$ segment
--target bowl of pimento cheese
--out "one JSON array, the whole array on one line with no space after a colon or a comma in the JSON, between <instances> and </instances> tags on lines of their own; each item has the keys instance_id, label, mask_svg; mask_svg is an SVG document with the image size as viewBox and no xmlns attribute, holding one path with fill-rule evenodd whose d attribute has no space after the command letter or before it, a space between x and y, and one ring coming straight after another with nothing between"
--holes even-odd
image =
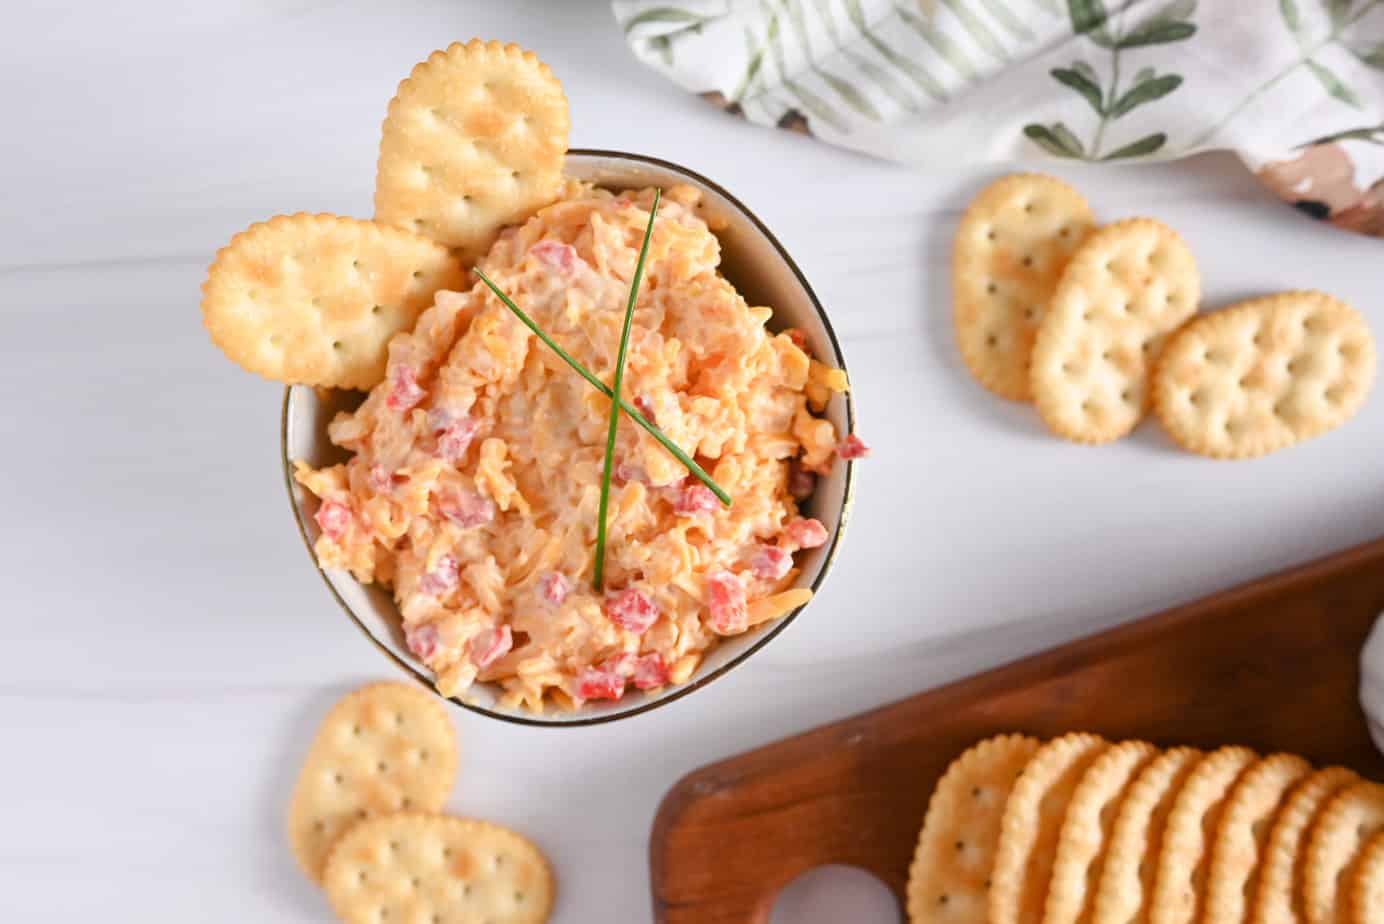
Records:
<instances>
[{"instance_id":1,"label":"bowl of pimento cheese","mask_svg":"<svg viewBox=\"0 0 1384 924\"><path fill-rule=\"evenodd\" d=\"M823 307L781 244L750 211L718 185L674 163L625 153L573 150L568 157L563 197L502 234L477 265L558 344L604 382L611 382L629 289L656 188L663 190L632 326L622 395L704 468L732 499L727 507L662 445L622 414L613 462L603 586L593 586L595 535L610 403L527 329L473 274L467 291L439 292L413 328L390 341L386 379L368 393L290 386L283 402L282 449L293 514L314 562L343 611L396 666L469 710L526 725L582 725L638 714L688 694L747 660L791 624L823 583L848 523L855 461L869 452L857 435L844 358Z\"/></svg>"}]
</instances>

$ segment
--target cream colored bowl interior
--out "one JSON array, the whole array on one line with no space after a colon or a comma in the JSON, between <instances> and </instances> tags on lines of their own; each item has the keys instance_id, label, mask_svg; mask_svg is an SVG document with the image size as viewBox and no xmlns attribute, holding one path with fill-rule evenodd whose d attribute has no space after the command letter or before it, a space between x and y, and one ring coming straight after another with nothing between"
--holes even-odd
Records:
<instances>
[{"instance_id":1,"label":"cream colored bowl interior","mask_svg":"<svg viewBox=\"0 0 1384 924\"><path fill-rule=\"evenodd\" d=\"M825 315L803 276L776 240L743 205L710 181L672 163L617 152L571 151L566 164L569 175L613 189L690 184L702 190L709 213L725 219L727 227L718 233L723 251L722 271L751 304L773 307L772 328L797 327L806 332L811 351L825 362L845 369L845 362ZM543 725L580 725L633 715L691 692L746 660L810 607L811 603L796 612L722 643L708 655L688 682L648 693L632 690L618 702L592 702L570 712L551 709L540 716L498 706L496 685L476 684L459 705L504 720ZM282 434L285 475L295 519L310 552L319 530L313 518L318 502L291 479L292 461L300 458L316 466L344 460L347 454L329 443L325 427L338 412L353 408L364 396L358 392L332 391L320 395L311 387L287 388L283 411ZM399 668L431 687L431 674L404 644L398 611L388 591L359 583L345 571L322 569L323 578L345 613ZM819 587L843 536L850 505L852 463L837 464L830 475L819 480L815 496L806 504L806 512L824 522L832 537L825 546L799 555L799 586ZM849 396L835 396L826 413L841 433L851 432L853 412Z\"/></svg>"}]
</instances>

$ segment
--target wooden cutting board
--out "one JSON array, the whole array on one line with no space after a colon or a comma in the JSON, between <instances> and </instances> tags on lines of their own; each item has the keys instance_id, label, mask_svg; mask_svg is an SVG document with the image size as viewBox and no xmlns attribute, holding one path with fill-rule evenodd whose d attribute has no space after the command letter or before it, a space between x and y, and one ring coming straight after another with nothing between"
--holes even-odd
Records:
<instances>
[{"instance_id":1,"label":"wooden cutting board","mask_svg":"<svg viewBox=\"0 0 1384 924\"><path fill-rule=\"evenodd\" d=\"M856 865L879 876L902 900L908 868L930 791L951 760L979 739L1009 730L1047 737L1074 730L1208 748L1232 743L1299 753L1321 764L1339 763L1384 780L1384 760L1371 744L1357 699L1358 654L1374 619L1384 608L1384 544L1381 540L1023 660L695 771L678 782L663 799L651 835L651 876L656 920L670 924L763 924L781 887L808 869L831 863Z\"/></svg>"}]
</instances>

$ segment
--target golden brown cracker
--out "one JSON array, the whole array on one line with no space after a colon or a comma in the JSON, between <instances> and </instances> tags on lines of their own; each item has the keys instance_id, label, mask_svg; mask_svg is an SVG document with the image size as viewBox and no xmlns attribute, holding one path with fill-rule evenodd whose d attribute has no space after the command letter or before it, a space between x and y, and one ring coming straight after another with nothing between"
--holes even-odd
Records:
<instances>
[{"instance_id":1,"label":"golden brown cracker","mask_svg":"<svg viewBox=\"0 0 1384 924\"><path fill-rule=\"evenodd\" d=\"M1128 434L1143 417L1149 403L1150 374L1165 338L1195 313L1200 297L1200 275L1190 250L1174 231L1151 219L1128 219L1099 229L1076 250L1062 275L1039 328L1032 355L1031 386L1038 413L1053 432L1075 441L1097 445Z\"/></svg>"},{"instance_id":2,"label":"golden brown cracker","mask_svg":"<svg viewBox=\"0 0 1384 924\"><path fill-rule=\"evenodd\" d=\"M437 243L399 229L357 219L300 213L257 223L237 235L216 255L203 286L202 315L212 340L234 361L247 370L284 383L363 389L376 385L384 376L387 343L395 334L412 328L419 314L432 304L436 291L462 287L466 276L457 260Z\"/></svg>"},{"instance_id":3,"label":"golden brown cracker","mask_svg":"<svg viewBox=\"0 0 1384 924\"><path fill-rule=\"evenodd\" d=\"M555 890L553 874L545 856L531 842L509 829L483 821L409 812L378 816L353 826L335 845L327 862L324 884L332 908L345 924L541 924L551 913Z\"/></svg>"},{"instance_id":4,"label":"golden brown cracker","mask_svg":"<svg viewBox=\"0 0 1384 924\"><path fill-rule=\"evenodd\" d=\"M1149 763L1131 783L1119 807L1113 825L1097 890L1092 919L1093 924L1144 924L1148 919L1154 890L1158 855L1162 845L1168 816L1186 780L1203 760L1203 754L1196 749L1183 747L1166 751Z\"/></svg>"},{"instance_id":5,"label":"golden brown cracker","mask_svg":"<svg viewBox=\"0 0 1384 924\"><path fill-rule=\"evenodd\" d=\"M989 897L989 924L1038 924L1042 918L1059 836L1073 792L1092 763L1109 747L1108 741L1091 734L1069 734L1044 744L1034 755L1014 785L1003 814Z\"/></svg>"},{"instance_id":6,"label":"golden brown cracker","mask_svg":"<svg viewBox=\"0 0 1384 924\"><path fill-rule=\"evenodd\" d=\"M1275 818L1262 854L1257 884L1248 920L1250 924L1305 924L1306 918L1302 902L1300 869L1311 825L1326 802L1346 786L1360 779L1355 773L1339 766L1315 771L1290 792Z\"/></svg>"},{"instance_id":7,"label":"golden brown cracker","mask_svg":"<svg viewBox=\"0 0 1384 924\"><path fill-rule=\"evenodd\" d=\"M1366 844L1384 829L1384 784L1362 781L1349 784L1326 803L1311 827L1301 869L1303 904L1308 924L1348 924L1347 884Z\"/></svg>"},{"instance_id":8,"label":"golden brown cracker","mask_svg":"<svg viewBox=\"0 0 1384 924\"><path fill-rule=\"evenodd\" d=\"M1246 770L1227 797L1211 853L1202 924L1242 924L1247 918L1249 901L1257 889L1260 866L1273 822L1281 805L1291 788L1311 772L1311 765L1302 758L1287 754L1276 754L1265 758Z\"/></svg>"},{"instance_id":9,"label":"golden brown cracker","mask_svg":"<svg viewBox=\"0 0 1384 924\"><path fill-rule=\"evenodd\" d=\"M434 52L400 84L383 125L375 194L375 219L421 234L455 249L468 265L485 252L503 226L519 222L560 195L570 122L567 101L561 85L546 64L517 45L474 39Z\"/></svg>"},{"instance_id":10,"label":"golden brown cracker","mask_svg":"<svg viewBox=\"0 0 1384 924\"><path fill-rule=\"evenodd\" d=\"M1258 756L1244 747L1224 747L1207 756L1187 778L1169 813L1158 857L1158 865L1148 924L1198 924L1203 907L1211 851L1227 797L1238 779Z\"/></svg>"},{"instance_id":11,"label":"golden brown cracker","mask_svg":"<svg viewBox=\"0 0 1384 924\"><path fill-rule=\"evenodd\" d=\"M1003 177L983 189L963 213L955 238L953 254L953 319L962 360L979 383L994 393L1017 402L1030 400L1029 365L1034 337L1061 274L1071 254L1096 226L1088 203L1075 189L1052 177L1036 174L1020 174Z\"/></svg>"},{"instance_id":12,"label":"golden brown cracker","mask_svg":"<svg viewBox=\"0 0 1384 924\"><path fill-rule=\"evenodd\" d=\"M907 890L907 910L912 924L986 924L987 895L1004 808L1014 783L1039 746L1037 739L1008 734L980 742L952 762L932 793L911 868Z\"/></svg>"},{"instance_id":13,"label":"golden brown cracker","mask_svg":"<svg viewBox=\"0 0 1384 924\"><path fill-rule=\"evenodd\" d=\"M1354 875L1349 885L1349 924L1378 924L1384 920L1384 832L1375 835L1363 850L1356 865Z\"/></svg>"},{"instance_id":14,"label":"golden brown cracker","mask_svg":"<svg viewBox=\"0 0 1384 924\"><path fill-rule=\"evenodd\" d=\"M1247 458L1282 449L1340 426L1360 409L1373 382L1376 360L1374 343L1364 319L1349 306L1323 293L1296 291L1250 300L1194 320L1169 341L1154 378L1155 413L1174 440L1193 452L1219 458Z\"/></svg>"},{"instance_id":15,"label":"golden brown cracker","mask_svg":"<svg viewBox=\"0 0 1384 924\"><path fill-rule=\"evenodd\" d=\"M1091 920L1106 849L1122 797L1133 779L1159 753L1152 745L1141 741L1127 741L1113 746L1094 761L1075 789L1061 828L1047 896L1043 924L1086 924Z\"/></svg>"},{"instance_id":16,"label":"golden brown cracker","mask_svg":"<svg viewBox=\"0 0 1384 924\"><path fill-rule=\"evenodd\" d=\"M328 852L337 838L352 825L375 814L409 810L436 811L442 807L454 783L457 765L457 744L450 719L438 698L415 686L389 682L369 685L347 695L332 708L319 728L310 747L294 791L289 814L289 841L302 868L311 879L320 883Z\"/></svg>"}]
</instances>

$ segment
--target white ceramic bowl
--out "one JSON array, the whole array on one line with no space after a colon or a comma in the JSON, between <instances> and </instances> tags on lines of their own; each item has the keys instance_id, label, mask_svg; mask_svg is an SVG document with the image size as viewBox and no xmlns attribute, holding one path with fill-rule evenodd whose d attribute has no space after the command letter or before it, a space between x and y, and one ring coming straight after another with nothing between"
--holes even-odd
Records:
<instances>
[{"instance_id":1,"label":"white ceramic bowl","mask_svg":"<svg viewBox=\"0 0 1384 924\"><path fill-rule=\"evenodd\" d=\"M846 369L845 359L824 310L803 275L776 238L744 205L710 180L670 162L632 154L591 150L572 150L566 160L568 174L612 189L689 184L702 190L707 213L724 218L728 225L719 233L723 255L722 271L751 304L773 307L772 328L795 327L805 331L812 353L830 365ZM806 606L779 619L722 642L707 656L689 681L648 693L632 690L617 702L592 702L570 712L551 708L541 716L497 705L498 686L478 683L457 704L474 712L517 723L548 726L574 726L606 721L642 713L695 691L748 659L797 619ZM294 517L310 555L319 530L313 518L318 502L292 479L292 461L301 458L316 466L345 460L347 454L329 443L325 427L338 412L358 405L364 394L348 391L318 392L308 387L287 388L281 417L284 474ZM348 572L319 568L327 587L346 615L393 663L431 689L431 673L404 645L397 608L387 590L358 583ZM819 479L815 495L804 505L805 512L823 522L832 537L824 546L796 556L801 569L797 585L819 589L841 543L851 507L853 463L837 463L829 476ZM853 407L849 394L833 396L826 415L842 434L853 432Z\"/></svg>"}]
</instances>

